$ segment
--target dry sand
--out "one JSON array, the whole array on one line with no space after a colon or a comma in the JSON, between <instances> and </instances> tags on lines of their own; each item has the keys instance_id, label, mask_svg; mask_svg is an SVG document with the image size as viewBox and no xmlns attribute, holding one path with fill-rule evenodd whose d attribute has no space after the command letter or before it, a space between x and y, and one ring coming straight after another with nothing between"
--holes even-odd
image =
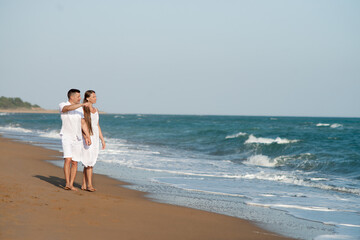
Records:
<instances>
[{"instance_id":1,"label":"dry sand","mask_svg":"<svg viewBox=\"0 0 360 240\"><path fill-rule=\"evenodd\" d=\"M64 183L63 170L44 160L60 159L61 155L59 152L38 147L0 137L0 239L102 239L175 240L185 240L189 239L200 240L242 239L246 240L255 239L289 239L261 229L248 221L223 215L188 208L153 202L144 197L144 193L128 189L120 186L127 184L102 175L94 174L95 187L99 190L93 193L79 190L78 192L63 190ZM76 179L76 187L80 188L82 173L78 172Z\"/></svg>"}]
</instances>

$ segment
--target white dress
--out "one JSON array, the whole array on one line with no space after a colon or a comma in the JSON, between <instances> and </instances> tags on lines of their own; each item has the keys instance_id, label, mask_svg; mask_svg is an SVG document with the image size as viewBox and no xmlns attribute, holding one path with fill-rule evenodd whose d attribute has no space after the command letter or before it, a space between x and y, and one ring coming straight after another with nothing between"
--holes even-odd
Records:
<instances>
[{"instance_id":1,"label":"white dress","mask_svg":"<svg viewBox=\"0 0 360 240\"><path fill-rule=\"evenodd\" d=\"M91 123L93 134L92 136L91 134L91 144L92 145L88 146L86 144L84 139L83 149L82 164L86 167L93 167L95 164L97 160L99 152L99 127L98 129L99 115L97 111L95 113L91 113Z\"/></svg>"}]
</instances>

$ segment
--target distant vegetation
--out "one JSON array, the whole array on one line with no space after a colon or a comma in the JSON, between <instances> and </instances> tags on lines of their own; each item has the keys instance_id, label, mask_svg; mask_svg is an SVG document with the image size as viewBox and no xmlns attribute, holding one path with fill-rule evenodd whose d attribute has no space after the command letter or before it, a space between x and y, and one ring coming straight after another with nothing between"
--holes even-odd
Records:
<instances>
[{"instance_id":1,"label":"distant vegetation","mask_svg":"<svg viewBox=\"0 0 360 240\"><path fill-rule=\"evenodd\" d=\"M19 98L18 97L14 98L8 98L3 96L1 97L0 98L0 109L10 109L25 108L27 109L40 108L40 106L35 104L35 105L30 104L29 102L25 102L23 101Z\"/></svg>"}]
</instances>

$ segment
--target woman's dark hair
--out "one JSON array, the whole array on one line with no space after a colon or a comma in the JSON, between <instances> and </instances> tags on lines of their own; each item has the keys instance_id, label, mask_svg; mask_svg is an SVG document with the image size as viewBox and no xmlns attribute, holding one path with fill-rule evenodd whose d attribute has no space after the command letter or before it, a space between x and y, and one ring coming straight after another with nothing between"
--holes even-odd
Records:
<instances>
[{"instance_id":1,"label":"woman's dark hair","mask_svg":"<svg viewBox=\"0 0 360 240\"><path fill-rule=\"evenodd\" d=\"M76 89L70 89L67 94L69 100L71 96L76 93L80 93L80 90Z\"/></svg>"},{"instance_id":2,"label":"woman's dark hair","mask_svg":"<svg viewBox=\"0 0 360 240\"><path fill-rule=\"evenodd\" d=\"M90 135L94 135L93 134L91 123L91 117L90 108L88 107L83 106L84 114L84 118L87 126L89 130ZM88 99L91 95L92 94L96 92L92 90L87 90L84 95L84 99L83 101L84 103L88 102L87 97Z\"/></svg>"}]
</instances>

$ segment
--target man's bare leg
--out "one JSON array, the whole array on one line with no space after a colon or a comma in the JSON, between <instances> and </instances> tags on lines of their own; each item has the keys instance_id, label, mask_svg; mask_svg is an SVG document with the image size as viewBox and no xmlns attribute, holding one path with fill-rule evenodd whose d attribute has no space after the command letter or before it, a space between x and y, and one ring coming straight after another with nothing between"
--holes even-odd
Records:
<instances>
[{"instance_id":1,"label":"man's bare leg","mask_svg":"<svg viewBox=\"0 0 360 240\"><path fill-rule=\"evenodd\" d=\"M70 189L74 191L77 191L77 189L73 186L77 171L78 163L75 161L71 161L70 177Z\"/></svg>"},{"instance_id":2,"label":"man's bare leg","mask_svg":"<svg viewBox=\"0 0 360 240\"><path fill-rule=\"evenodd\" d=\"M86 178L87 180L86 173L86 167L84 167L83 172L83 176L82 185L81 189L84 190L88 189L87 188L87 182Z\"/></svg>"},{"instance_id":3,"label":"man's bare leg","mask_svg":"<svg viewBox=\"0 0 360 240\"><path fill-rule=\"evenodd\" d=\"M87 187L87 190L92 192L97 190L93 187L92 183L93 167L87 167L86 170Z\"/></svg>"},{"instance_id":4,"label":"man's bare leg","mask_svg":"<svg viewBox=\"0 0 360 240\"><path fill-rule=\"evenodd\" d=\"M70 167L72 159L73 158L64 158L64 172L66 184L64 188L64 189L68 190L72 189L70 187Z\"/></svg>"}]
</instances>

